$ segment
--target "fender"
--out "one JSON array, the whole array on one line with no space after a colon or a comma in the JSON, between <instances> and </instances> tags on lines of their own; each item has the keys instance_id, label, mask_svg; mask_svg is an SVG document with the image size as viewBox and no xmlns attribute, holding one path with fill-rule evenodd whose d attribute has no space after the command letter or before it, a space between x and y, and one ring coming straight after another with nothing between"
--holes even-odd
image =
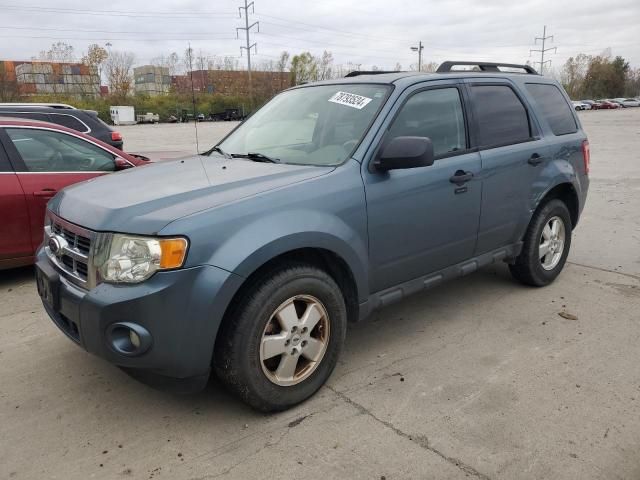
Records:
<instances>
[{"instance_id":1,"label":"fender","mask_svg":"<svg viewBox=\"0 0 640 480\"><path fill-rule=\"evenodd\" d=\"M356 284L359 299L367 299L368 293L367 244L360 234L339 217L315 210L298 209L274 213L248 224L227 237L215 250L207 263L229 271L246 278L271 259L293 250L304 248L315 248L327 250L342 258L350 269Z\"/></svg>"}]
</instances>

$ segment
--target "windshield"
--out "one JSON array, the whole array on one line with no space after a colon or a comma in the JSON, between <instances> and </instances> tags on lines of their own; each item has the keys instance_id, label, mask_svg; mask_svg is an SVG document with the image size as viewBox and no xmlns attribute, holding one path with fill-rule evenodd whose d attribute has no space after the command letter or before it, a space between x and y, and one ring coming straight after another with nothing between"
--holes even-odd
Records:
<instances>
[{"instance_id":1,"label":"windshield","mask_svg":"<svg viewBox=\"0 0 640 480\"><path fill-rule=\"evenodd\" d=\"M359 143L387 95L390 86L369 84L338 84L300 88L284 92L273 99L248 119L218 146L225 152L232 155L246 155L252 153L259 153L281 162L308 165L336 165L344 162Z\"/></svg>"}]
</instances>

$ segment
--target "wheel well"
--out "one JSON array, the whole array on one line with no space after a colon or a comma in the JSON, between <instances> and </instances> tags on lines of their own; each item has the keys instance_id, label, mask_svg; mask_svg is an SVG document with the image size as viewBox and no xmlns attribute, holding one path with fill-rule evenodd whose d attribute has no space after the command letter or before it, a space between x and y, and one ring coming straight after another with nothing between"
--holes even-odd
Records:
<instances>
[{"instance_id":1,"label":"wheel well","mask_svg":"<svg viewBox=\"0 0 640 480\"><path fill-rule=\"evenodd\" d=\"M275 269L288 262L301 262L313 265L329 274L338 285L344 296L347 312L347 317L350 322L358 321L358 297L356 284L352 271L344 260L333 252L319 248L302 248L283 253L269 260L254 271L244 282L235 294L227 310L229 312L239 299L244 297L245 292Z\"/></svg>"},{"instance_id":2,"label":"wheel well","mask_svg":"<svg viewBox=\"0 0 640 480\"><path fill-rule=\"evenodd\" d=\"M550 200L554 199L558 199L564 202L568 209L571 217L572 229L574 229L578 223L579 213L579 203L578 196L573 186L569 183L563 183L556 186L549 191L540 202L538 208L539 209Z\"/></svg>"}]
</instances>

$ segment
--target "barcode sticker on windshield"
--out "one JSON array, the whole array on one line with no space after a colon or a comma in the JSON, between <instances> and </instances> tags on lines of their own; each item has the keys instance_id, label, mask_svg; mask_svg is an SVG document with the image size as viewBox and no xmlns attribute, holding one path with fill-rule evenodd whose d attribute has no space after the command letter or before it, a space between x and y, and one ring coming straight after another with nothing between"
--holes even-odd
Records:
<instances>
[{"instance_id":1,"label":"barcode sticker on windshield","mask_svg":"<svg viewBox=\"0 0 640 480\"><path fill-rule=\"evenodd\" d=\"M366 97L346 92L339 91L327 101L359 109L363 108L373 99Z\"/></svg>"}]
</instances>

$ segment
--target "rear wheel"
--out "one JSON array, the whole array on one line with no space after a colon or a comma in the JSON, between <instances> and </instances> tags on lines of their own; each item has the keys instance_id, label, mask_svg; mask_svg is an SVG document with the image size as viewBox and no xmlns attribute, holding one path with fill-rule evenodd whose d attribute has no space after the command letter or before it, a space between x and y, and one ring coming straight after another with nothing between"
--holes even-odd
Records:
<instances>
[{"instance_id":1,"label":"rear wheel","mask_svg":"<svg viewBox=\"0 0 640 480\"><path fill-rule=\"evenodd\" d=\"M561 200L553 199L540 208L534 215L525 234L523 248L515 263L509 266L513 276L523 283L534 286L545 286L552 282L559 274L563 268L570 249L571 239L571 220L569 212L565 204Z\"/></svg>"},{"instance_id":2,"label":"rear wheel","mask_svg":"<svg viewBox=\"0 0 640 480\"><path fill-rule=\"evenodd\" d=\"M283 410L303 401L312 395L325 383L335 366L345 338L347 314L344 299L338 285L327 273L311 265L296 263L281 266L255 280L225 320L215 351L214 365L218 376L226 383L231 390L253 407L263 411L274 411Z\"/></svg>"}]
</instances>

